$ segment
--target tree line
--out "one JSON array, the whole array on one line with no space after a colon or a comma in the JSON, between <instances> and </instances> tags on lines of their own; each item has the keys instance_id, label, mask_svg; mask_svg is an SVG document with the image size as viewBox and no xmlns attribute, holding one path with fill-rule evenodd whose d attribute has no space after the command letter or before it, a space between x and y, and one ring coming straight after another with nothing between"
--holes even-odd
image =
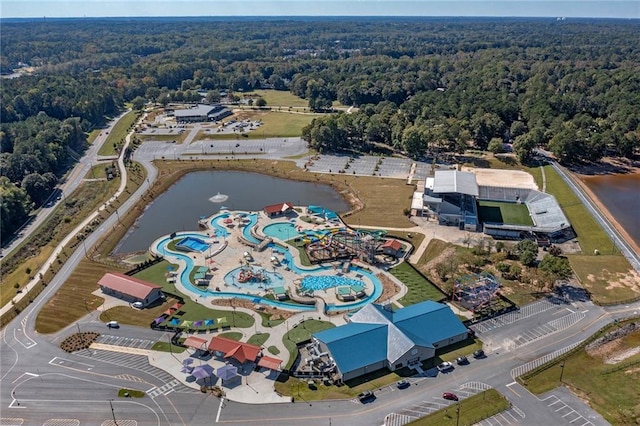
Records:
<instances>
[{"instance_id":1,"label":"tree line","mask_svg":"<svg viewBox=\"0 0 640 426\"><path fill-rule=\"evenodd\" d=\"M25 218L31 208L44 202L42 194L84 148L86 132L101 125L128 101L139 109L147 102L198 102L206 92L206 102L217 102L223 93L245 93L260 88L286 90L307 100L311 111L331 112L335 103L358 107L349 113L323 115L303 130L305 140L318 151L366 152L392 148L416 157L439 152L461 152L471 146L498 151L509 145L523 162L528 159L537 145L549 148L564 162L596 160L607 154L631 156L639 149L640 46L631 42L640 30L636 20L589 20L433 18L224 19L114 19L77 19L22 22L3 21L0 31L0 71L5 73L25 63L36 68L34 75L2 80L0 112L0 163L2 174L2 233L11 233Z\"/></svg>"}]
</instances>

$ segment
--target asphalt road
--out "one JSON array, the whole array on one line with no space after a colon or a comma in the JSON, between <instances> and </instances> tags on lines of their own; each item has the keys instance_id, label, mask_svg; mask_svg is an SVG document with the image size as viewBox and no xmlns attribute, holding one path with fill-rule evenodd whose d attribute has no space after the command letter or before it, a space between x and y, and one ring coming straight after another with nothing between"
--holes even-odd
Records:
<instances>
[{"instance_id":1,"label":"asphalt road","mask_svg":"<svg viewBox=\"0 0 640 426\"><path fill-rule=\"evenodd\" d=\"M538 398L514 382L514 377L572 347L615 318L626 318L640 311L640 303L603 309L590 303L579 292L568 289L561 297L522 308L518 314L510 314L473 326L486 343L488 356L456 368L448 374L429 372L411 379L412 387L399 391L391 385L376 391L377 398L370 404L348 401L297 402L271 405L246 405L220 400L180 386L163 372L140 360L138 355L121 355L117 357L102 351L88 351L68 355L58 348L61 339L79 329L97 331L139 341L166 339L166 335L146 329L125 327L109 331L91 312L78 323L54 335L40 335L34 331L35 315L69 276L84 254L84 248L80 246L42 294L10 324L3 329L0 347L0 410L3 424L45 425L101 424L140 425L201 425L215 423L278 425L358 425L405 424L408 420L451 404L440 397L444 391L455 392L464 397L487 387L495 387L508 397L515 407L495 419L486 420L487 424L513 423L527 425L594 425L606 423L583 403L560 390ZM149 162L157 155L158 146L149 149L145 143L135 158L148 168L150 183L157 177ZM117 225L118 217L113 214L87 239L86 245L94 244L100 236ZM117 397L117 390L124 387L147 391L147 396L140 399L122 399ZM120 209L124 212L132 206L147 188L143 185ZM192 148L163 144L180 156Z\"/></svg>"},{"instance_id":2,"label":"asphalt road","mask_svg":"<svg viewBox=\"0 0 640 426\"><path fill-rule=\"evenodd\" d=\"M72 170L63 178L64 182L54 191L45 204L25 225L18 233L15 238L2 247L2 252L3 256L7 256L14 250L54 212L59 196L62 201L71 194L80 185L92 166L97 164L103 157L98 156L98 152L100 148L106 140L109 134L117 123L128 111L112 120L108 125L96 138Z\"/></svg>"}]
</instances>

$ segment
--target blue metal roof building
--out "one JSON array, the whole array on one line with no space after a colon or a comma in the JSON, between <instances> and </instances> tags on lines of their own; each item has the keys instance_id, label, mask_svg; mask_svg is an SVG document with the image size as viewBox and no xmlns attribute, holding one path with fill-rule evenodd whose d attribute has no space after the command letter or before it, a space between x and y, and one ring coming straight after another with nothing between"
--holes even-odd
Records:
<instances>
[{"instance_id":1,"label":"blue metal roof building","mask_svg":"<svg viewBox=\"0 0 640 426\"><path fill-rule=\"evenodd\" d=\"M344 381L385 367L394 370L435 357L435 350L463 340L467 338L467 329L447 305L431 301L426 301L394 312L380 305L369 304L352 316L349 324L320 332L313 335L314 340L320 347L321 351L330 353Z\"/></svg>"}]
</instances>

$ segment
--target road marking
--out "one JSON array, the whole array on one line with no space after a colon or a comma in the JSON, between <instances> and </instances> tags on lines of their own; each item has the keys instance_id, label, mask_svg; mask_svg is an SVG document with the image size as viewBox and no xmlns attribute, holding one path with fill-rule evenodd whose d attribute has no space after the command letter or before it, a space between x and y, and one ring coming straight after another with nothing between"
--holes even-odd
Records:
<instances>
[{"instance_id":1,"label":"road marking","mask_svg":"<svg viewBox=\"0 0 640 426\"><path fill-rule=\"evenodd\" d=\"M24 419L20 418L0 418L0 426L20 426L24 423Z\"/></svg>"},{"instance_id":2,"label":"road marking","mask_svg":"<svg viewBox=\"0 0 640 426\"><path fill-rule=\"evenodd\" d=\"M515 381L511 383L506 385L507 389L508 389L512 392L519 397L521 397L522 396L513 389L511 389L511 386L517 384Z\"/></svg>"},{"instance_id":3,"label":"road marking","mask_svg":"<svg viewBox=\"0 0 640 426\"><path fill-rule=\"evenodd\" d=\"M45 426L79 426L81 422L77 419L49 419L42 425Z\"/></svg>"},{"instance_id":4,"label":"road marking","mask_svg":"<svg viewBox=\"0 0 640 426\"><path fill-rule=\"evenodd\" d=\"M217 423L219 422L220 414L221 416L221 411L224 406L224 397L221 397L220 399L220 403L218 409L216 418L215 422Z\"/></svg>"},{"instance_id":5,"label":"road marking","mask_svg":"<svg viewBox=\"0 0 640 426\"><path fill-rule=\"evenodd\" d=\"M12 382L12 384L14 384L19 381L22 377L26 375L28 376L35 377L39 377L39 375L33 373L25 372Z\"/></svg>"},{"instance_id":6,"label":"road marking","mask_svg":"<svg viewBox=\"0 0 640 426\"><path fill-rule=\"evenodd\" d=\"M53 359L49 361L50 366L51 365L60 365L65 363L65 361L71 364L78 364L86 366L90 368L90 369L95 367L95 365L83 363L84 362L75 361L67 359L56 357L53 358Z\"/></svg>"}]
</instances>

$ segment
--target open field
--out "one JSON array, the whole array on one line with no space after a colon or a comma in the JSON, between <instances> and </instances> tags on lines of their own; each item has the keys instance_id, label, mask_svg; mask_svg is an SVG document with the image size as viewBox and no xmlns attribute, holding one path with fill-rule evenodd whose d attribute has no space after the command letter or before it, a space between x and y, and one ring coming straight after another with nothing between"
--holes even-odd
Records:
<instances>
[{"instance_id":1,"label":"open field","mask_svg":"<svg viewBox=\"0 0 640 426\"><path fill-rule=\"evenodd\" d=\"M35 328L38 333L51 333L59 331L94 310L103 303L103 299L92 294L98 287L97 282L104 273L118 271L113 267L93 262L83 259L69 278L48 303L37 314Z\"/></svg>"},{"instance_id":2,"label":"open field","mask_svg":"<svg viewBox=\"0 0 640 426\"><path fill-rule=\"evenodd\" d=\"M538 394L543 393L563 385L569 388L581 398L585 400L609 422L616 425L626 425L637 424L640 420L640 406L637 399L640 394L640 354L633 355L617 362L611 363L614 357L623 354L631 349L640 347L640 331L636 331L592 351L581 348L564 358L558 359L540 371L535 371L525 376L521 380L531 392ZM607 332L624 324L612 325Z\"/></svg>"},{"instance_id":3,"label":"open field","mask_svg":"<svg viewBox=\"0 0 640 426\"><path fill-rule=\"evenodd\" d=\"M440 301L445 299L445 295L438 290L432 283L405 262L404 262L388 271L406 285L408 289L407 294L398 301L404 306L407 306L427 300Z\"/></svg>"},{"instance_id":4,"label":"open field","mask_svg":"<svg viewBox=\"0 0 640 426\"><path fill-rule=\"evenodd\" d=\"M181 133L169 134L145 134L137 133L136 136L140 141L155 141L168 142L175 141L175 143L180 144L182 143L188 134L186 131Z\"/></svg>"},{"instance_id":5,"label":"open field","mask_svg":"<svg viewBox=\"0 0 640 426\"><path fill-rule=\"evenodd\" d=\"M235 116L239 119L262 120L263 124L254 130L242 134L226 135L227 140L230 136L234 136L251 139L259 139L279 137L297 137L302 135L302 128L308 125L314 118L322 116L322 114L305 113L307 114L270 111L243 110L243 111L236 112ZM222 138L225 135L217 135Z\"/></svg>"},{"instance_id":6,"label":"open field","mask_svg":"<svg viewBox=\"0 0 640 426\"><path fill-rule=\"evenodd\" d=\"M489 222L510 224L517 225L532 226L533 223L526 205L514 203L489 201L478 201L478 211L480 222Z\"/></svg>"},{"instance_id":7,"label":"open field","mask_svg":"<svg viewBox=\"0 0 640 426\"><path fill-rule=\"evenodd\" d=\"M279 106L284 107L300 107L304 108L308 107L308 100L300 98L289 91L271 90L260 90L258 89L253 91L244 93L244 97L251 97L255 94L255 98L262 97L267 103L267 107L275 107Z\"/></svg>"},{"instance_id":8,"label":"open field","mask_svg":"<svg viewBox=\"0 0 640 426\"><path fill-rule=\"evenodd\" d=\"M478 423L482 420L493 416L509 408L510 404L507 399L494 389L491 389L472 396L452 405L447 408L441 409L429 415L409 423L409 425L416 426L447 426L470 425Z\"/></svg>"},{"instance_id":9,"label":"open field","mask_svg":"<svg viewBox=\"0 0 640 426\"><path fill-rule=\"evenodd\" d=\"M116 147L124 143L124 140L127 134L139 116L140 113L132 110L127 113L115 126L100 149L97 155L116 155L118 151Z\"/></svg>"},{"instance_id":10,"label":"open field","mask_svg":"<svg viewBox=\"0 0 640 426\"><path fill-rule=\"evenodd\" d=\"M550 165L545 167L548 192L555 196L571 224L577 235L577 239L582 250L582 254L575 254L567 256L571 265L583 284L591 293L594 301L608 303L623 302L640 296L640 289L637 282L637 276L631 271L631 267L627 260L622 256L608 235L589 213L586 208ZM603 256L598 256L593 253L597 249Z\"/></svg>"}]
</instances>

